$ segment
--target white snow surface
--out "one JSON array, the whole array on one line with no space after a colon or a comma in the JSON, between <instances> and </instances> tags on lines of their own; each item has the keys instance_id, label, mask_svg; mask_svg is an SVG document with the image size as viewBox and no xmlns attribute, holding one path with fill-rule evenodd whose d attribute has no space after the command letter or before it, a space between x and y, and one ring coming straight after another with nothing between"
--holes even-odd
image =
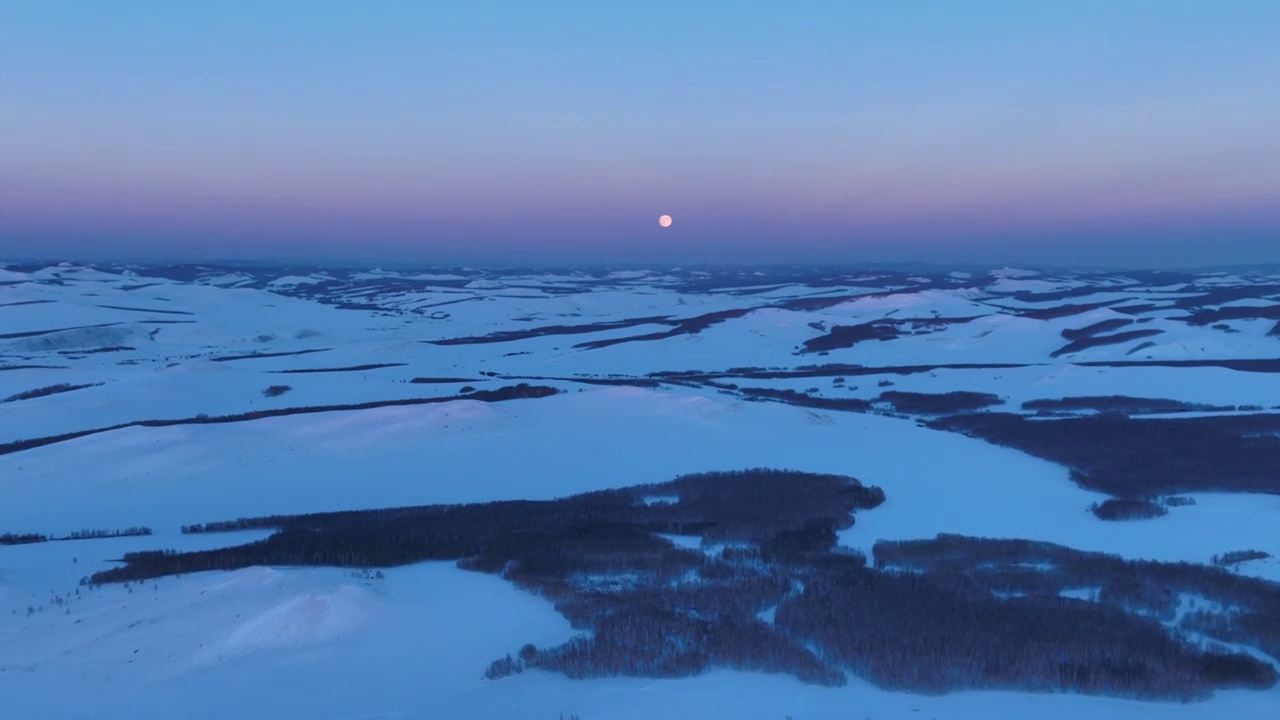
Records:
<instances>
[{"instance_id":1,"label":"white snow surface","mask_svg":"<svg viewBox=\"0 0 1280 720\"><path fill-rule=\"evenodd\" d=\"M0 399L63 383L90 387L0 404L0 443L144 420L456 394L463 385L492 389L524 378L566 391L550 398L492 404L475 401L306 414L223 424L125 428L0 456L0 532L64 533L83 528L154 527L156 536L0 547L0 713L13 718L556 718L863 718L1265 718L1280 706L1280 691L1223 691L1207 702L1181 705L1056 694L969 692L931 698L878 689L855 678L840 689L805 686L793 678L719 670L679 681L626 678L580 681L533 671L495 682L480 677L489 662L529 642L552 646L576 634L550 604L497 578L433 562L381 571L384 577L328 568L250 568L90 589L77 581L125 552L149 549L193 550L247 542L264 534L180 535L181 524L271 514L560 496L597 489L669 480L682 473L767 466L847 474L886 490L886 504L859 515L840 542L867 552L876 540L930 538L940 532L1040 540L1128 557L1204 563L1215 553L1250 548L1280 556L1274 496L1195 492L1196 503L1147 522L1103 523L1087 511L1101 496L1070 483L1066 469L1009 449L919 426L909 419L748 402L701 388L598 387L573 378L748 366L784 368L835 362L876 366L1005 362L1027 367L860 376L835 386L829 377L749 381L752 385L802 390L818 385L821 396L874 398L888 379L901 391L992 391L1014 409L1031 398L1121 394L1224 405L1280 406L1280 375L1206 367L1089 367L1082 360L1275 358L1280 340L1267 334L1274 321L1237 321L1234 334L1165 317L1120 329L1161 329L1147 348L1130 357L1139 340L1054 358L1064 331L1108 319L1138 319L1109 308L1048 320L1019 316L1007 292L1054 292L1082 285L1068 278L1003 268L984 289L876 289L873 276L853 276L840 288L754 281L758 295L684 291L674 277L634 271L493 277L462 270L363 273L352 282L413 281L421 286L339 290L324 302L295 293L336 276L314 273L264 278L255 272L212 268L190 281L71 265L0 273ZM890 318L978 318L926 333L858 344L821 356L797 350L832 327ZM487 343L438 345L432 342L498 332L634 320L635 326ZM675 326L662 320L739 309L752 311L692 333L590 349L579 343L665 333ZM1244 563L1238 571L1280 581L1280 560ZM1170 288L1127 286L1123 293L1144 303ZM797 309L774 304L795 299L833 299L824 307ZM1121 292L1099 283L1097 293L1060 302L1091 303ZM1206 287L1250 282L1239 275L1201 278ZM379 364L393 367L334 372L292 372ZM292 387L277 398L262 395L268 384ZM316 351L227 361L218 357ZM339 302L376 304L368 310L340 309ZM416 377L457 379L446 383L410 383ZM1237 299L1229 307L1266 306Z\"/></svg>"}]
</instances>

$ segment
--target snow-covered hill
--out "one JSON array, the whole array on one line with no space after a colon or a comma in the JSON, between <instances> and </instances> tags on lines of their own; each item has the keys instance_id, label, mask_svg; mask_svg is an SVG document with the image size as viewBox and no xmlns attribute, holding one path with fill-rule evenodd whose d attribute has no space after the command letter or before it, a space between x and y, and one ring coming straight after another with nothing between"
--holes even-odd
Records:
<instances>
[{"instance_id":1,"label":"snow-covered hill","mask_svg":"<svg viewBox=\"0 0 1280 720\"><path fill-rule=\"evenodd\" d=\"M155 535L0 546L0 704L16 717L465 718L706 718L1269 717L1280 691L1222 691L1206 703L1182 706L1077 696L974 692L927 698L878 689L858 680L839 690L806 686L791 678L720 671L682 680L568 680L536 671L495 682L480 678L485 664L525 642L556 644L575 633L550 605L495 578L432 562L368 574L327 568L253 568L91 588L77 582L129 551L220 547L262 535L182 535L183 524L248 516L507 499L548 499L589 490L665 481L683 473L765 466L850 475L883 488L889 501L841 535L841 543L867 551L876 540L926 538L945 533L1040 540L1133 558L1206 563L1213 554L1248 548L1280 556L1275 496L1208 492L1152 521L1106 524L1087 511L1104 496L1072 484L1066 468L973 438L923 427L913 418L745 400L725 384L791 390L812 398L873 400L884 390L992 392L1013 412L1032 399L1118 395L1186 401L1232 414L1280 407L1280 372L1238 368L1231 361L1280 359L1280 277L1157 273L1073 275L1017 270L936 275L796 269L506 272L451 268L372 272L314 268L61 266L0 268L0 532L59 534L87 528L152 527ZM456 397L446 403L327 411L213 425L195 419L265 410ZM464 395L521 382L557 387L553 397L488 404ZM8 443L126 425L122 428L25 449ZM1280 581L1275 558L1241 564L1239 573ZM671 372L717 375L719 384L663 379ZM848 367L848 374L804 374L822 364ZM138 426L150 420L194 420L189 425ZM753 378L747 369L787 371Z\"/></svg>"}]
</instances>

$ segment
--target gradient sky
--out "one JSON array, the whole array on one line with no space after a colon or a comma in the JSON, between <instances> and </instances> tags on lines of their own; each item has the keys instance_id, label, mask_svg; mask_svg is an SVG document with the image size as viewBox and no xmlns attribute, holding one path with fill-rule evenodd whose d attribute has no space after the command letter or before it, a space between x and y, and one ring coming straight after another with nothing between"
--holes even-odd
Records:
<instances>
[{"instance_id":1,"label":"gradient sky","mask_svg":"<svg viewBox=\"0 0 1280 720\"><path fill-rule=\"evenodd\" d=\"M910 260L1166 266L1280 261L1280 3L1275 0L939 0L555 2L262 0L247 2L5 0L0 3L0 258L337 258L442 262L697 262ZM656 224L662 212L676 219L666 231Z\"/></svg>"}]
</instances>

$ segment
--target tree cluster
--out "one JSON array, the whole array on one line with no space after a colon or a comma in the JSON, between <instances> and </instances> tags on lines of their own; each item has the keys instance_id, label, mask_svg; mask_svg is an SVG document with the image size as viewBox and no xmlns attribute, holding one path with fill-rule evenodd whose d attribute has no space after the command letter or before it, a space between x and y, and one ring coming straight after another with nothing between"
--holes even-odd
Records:
<instances>
[{"instance_id":1,"label":"tree cluster","mask_svg":"<svg viewBox=\"0 0 1280 720\"><path fill-rule=\"evenodd\" d=\"M45 542L49 541L49 537L41 534L33 533L21 533L17 534L9 532L0 534L0 545L12 545L31 544Z\"/></svg>"},{"instance_id":2,"label":"tree cluster","mask_svg":"<svg viewBox=\"0 0 1280 720\"><path fill-rule=\"evenodd\" d=\"M931 427L964 433L1000 445L1011 447L1070 468L1072 479L1082 486L1118 497L1151 498L1166 494L1196 491L1224 491L1280 494L1280 476L1273 471L1280 452L1280 415L1274 414L1137 419L1108 414L1056 419L1030 419L1016 414L988 412L946 417L929 422Z\"/></svg>"},{"instance_id":3,"label":"tree cluster","mask_svg":"<svg viewBox=\"0 0 1280 720\"><path fill-rule=\"evenodd\" d=\"M1091 412L1125 415L1187 412L1194 411L1234 411L1236 407L1217 406L1160 398L1146 398L1117 395L1109 396L1080 396L1051 399L1036 399L1022 403L1022 409L1047 414L1064 412L1068 413Z\"/></svg>"},{"instance_id":4,"label":"tree cluster","mask_svg":"<svg viewBox=\"0 0 1280 720\"><path fill-rule=\"evenodd\" d=\"M1096 502L1091 504L1090 511L1101 520L1110 521L1149 519L1166 515L1168 511L1164 504L1141 498L1111 498L1100 503Z\"/></svg>"},{"instance_id":5,"label":"tree cluster","mask_svg":"<svg viewBox=\"0 0 1280 720\"><path fill-rule=\"evenodd\" d=\"M95 574L89 582L119 582L187 572L259 565L331 565L366 568L450 558L466 569L494 574L546 598L582 635L551 649L526 648L495 661L484 673L493 679L533 667L580 677L692 675L716 667L789 674L811 684L840 685L849 671L884 687L930 692L985 688L1088 692L1139 698L1195 699L1221 687L1270 687L1276 680L1274 668L1249 656L1208 650L1181 639L1176 632L1198 632L1224 642L1240 642L1280 654L1280 586L1203 566L1135 562L1043 543L941 536L935 540L877 544L875 569L860 554L836 548L836 531L852 524L852 512L874 508L884 501L883 491L843 476L758 469L684 476L669 482L582 494L553 501L517 501L252 518L186 527L189 532L271 527L278 531L266 539L234 547L194 552L151 551L127 554L123 566ZM1184 617L1173 634L1157 620L1175 621L1180 592L1235 609L1229 617L1208 611ZM1096 603L1060 597L1064 589L1099 587ZM676 547L664 535L697 536L701 549Z\"/></svg>"},{"instance_id":6,"label":"tree cluster","mask_svg":"<svg viewBox=\"0 0 1280 720\"><path fill-rule=\"evenodd\" d=\"M873 549L876 568L887 571L921 573L959 593L976 588L983 593L1035 597L1058 597L1069 589L1098 588L1097 602L1118 610L1170 622L1176 620L1182 596L1203 598L1216 607L1230 611L1200 610L1211 622L1194 620L1190 613L1177 622L1182 629L1199 632L1220 641L1253 645L1272 655L1280 657L1280 584L1236 574L1220 568L1194 564L1128 560L1109 554L1080 551L1049 543L1015 540L975 538L942 534L932 540L877 542ZM1213 629L1203 629L1200 624L1212 625Z\"/></svg>"}]
</instances>

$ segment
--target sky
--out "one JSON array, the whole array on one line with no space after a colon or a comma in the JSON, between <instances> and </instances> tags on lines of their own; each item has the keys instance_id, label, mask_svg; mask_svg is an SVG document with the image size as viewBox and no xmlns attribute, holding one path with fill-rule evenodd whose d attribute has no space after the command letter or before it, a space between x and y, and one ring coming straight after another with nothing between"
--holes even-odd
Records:
<instances>
[{"instance_id":1,"label":"sky","mask_svg":"<svg viewBox=\"0 0 1280 720\"><path fill-rule=\"evenodd\" d=\"M220 2L9 0L0 3L0 258L141 259L338 259L421 262L813 262L908 261L1173 266L1274 262L1280 258L1280 6L1275 0L917 0L824 2L421 0Z\"/></svg>"}]
</instances>

